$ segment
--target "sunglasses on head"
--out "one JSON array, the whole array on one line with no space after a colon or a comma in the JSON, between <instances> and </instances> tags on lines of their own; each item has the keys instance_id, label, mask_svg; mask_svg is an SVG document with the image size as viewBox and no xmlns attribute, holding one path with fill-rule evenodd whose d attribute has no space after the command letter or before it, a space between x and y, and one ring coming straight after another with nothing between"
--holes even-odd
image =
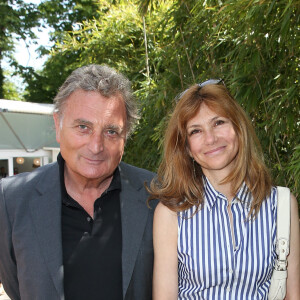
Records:
<instances>
[{"instance_id":1,"label":"sunglasses on head","mask_svg":"<svg viewBox=\"0 0 300 300\"><path fill-rule=\"evenodd\" d=\"M201 83L196 84L198 85L200 89L204 87L204 86L211 85L216 85L222 83L225 87L225 84L223 80L224 79L218 78L220 79L210 79L205 81ZM175 101L178 102L186 92L189 89L186 89L186 90L179 94L175 97Z\"/></svg>"}]
</instances>

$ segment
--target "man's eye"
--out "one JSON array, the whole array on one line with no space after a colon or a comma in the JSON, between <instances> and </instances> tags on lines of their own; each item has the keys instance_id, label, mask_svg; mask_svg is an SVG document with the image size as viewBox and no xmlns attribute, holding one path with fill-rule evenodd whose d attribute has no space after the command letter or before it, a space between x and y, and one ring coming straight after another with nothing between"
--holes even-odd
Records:
<instances>
[{"instance_id":1,"label":"man's eye","mask_svg":"<svg viewBox=\"0 0 300 300\"><path fill-rule=\"evenodd\" d=\"M115 130L109 130L106 132L110 135L118 135L118 132Z\"/></svg>"},{"instance_id":2,"label":"man's eye","mask_svg":"<svg viewBox=\"0 0 300 300\"><path fill-rule=\"evenodd\" d=\"M88 127L85 125L78 125L78 128L81 130L86 130Z\"/></svg>"}]
</instances>

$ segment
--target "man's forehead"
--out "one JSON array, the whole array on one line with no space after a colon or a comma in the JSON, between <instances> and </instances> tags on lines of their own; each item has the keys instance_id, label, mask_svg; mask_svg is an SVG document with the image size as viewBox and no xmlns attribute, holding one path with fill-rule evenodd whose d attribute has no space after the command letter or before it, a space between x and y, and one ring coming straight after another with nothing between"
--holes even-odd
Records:
<instances>
[{"instance_id":1,"label":"man's forehead","mask_svg":"<svg viewBox=\"0 0 300 300\"><path fill-rule=\"evenodd\" d=\"M112 122L115 120L107 120L107 122L101 122L102 120L96 120L96 121L80 118L76 118L78 119L74 119L73 122L75 124L87 125L92 126L98 123L102 123L103 126L107 128L123 128L123 122L121 125L120 122L115 122L117 123ZM101 121L99 122L97 121Z\"/></svg>"},{"instance_id":2,"label":"man's forehead","mask_svg":"<svg viewBox=\"0 0 300 300\"><path fill-rule=\"evenodd\" d=\"M98 97L104 100L117 99L122 102L124 102L124 100L122 94L118 92L115 92L109 95L106 95L96 90L88 91L80 89L77 89L71 93L66 99L66 102L68 102L68 100L76 97L84 101L88 98L91 97Z\"/></svg>"},{"instance_id":3,"label":"man's forehead","mask_svg":"<svg viewBox=\"0 0 300 300\"><path fill-rule=\"evenodd\" d=\"M78 90L74 92L66 99L65 103L66 105L71 104L69 105L74 105L75 103L81 105L86 105L92 102L96 104L103 105L111 105L112 103L120 105L125 107L125 103L123 98L121 95L117 93L109 96L105 96L100 93L96 91L86 91Z\"/></svg>"},{"instance_id":4,"label":"man's forehead","mask_svg":"<svg viewBox=\"0 0 300 300\"><path fill-rule=\"evenodd\" d=\"M123 98L119 95L115 95L108 97L103 96L97 92L87 92L79 90L71 94L66 100L64 107L64 112L80 110L90 109L104 112L112 110L118 110L127 112Z\"/></svg>"}]
</instances>

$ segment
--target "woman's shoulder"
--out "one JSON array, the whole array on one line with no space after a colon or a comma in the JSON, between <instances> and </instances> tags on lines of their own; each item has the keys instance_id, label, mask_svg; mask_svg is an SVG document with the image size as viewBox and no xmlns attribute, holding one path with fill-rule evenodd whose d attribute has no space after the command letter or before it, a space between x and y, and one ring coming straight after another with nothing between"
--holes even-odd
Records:
<instances>
[{"instance_id":1,"label":"woman's shoulder","mask_svg":"<svg viewBox=\"0 0 300 300\"><path fill-rule=\"evenodd\" d=\"M273 209L275 209L277 208L278 198L278 186L272 186L270 194L267 198L268 202L269 200L271 204ZM292 191L290 194L291 204L290 203L292 211L293 210L298 210L298 203L296 198L293 194Z\"/></svg>"},{"instance_id":2,"label":"woman's shoulder","mask_svg":"<svg viewBox=\"0 0 300 300\"><path fill-rule=\"evenodd\" d=\"M177 225L178 227L177 218L177 213L173 211L166 206L160 202L157 206L154 213L153 234L156 241L162 239L175 242L177 239Z\"/></svg>"},{"instance_id":3,"label":"woman's shoulder","mask_svg":"<svg viewBox=\"0 0 300 300\"><path fill-rule=\"evenodd\" d=\"M268 204L269 203L271 206L273 211L276 211L277 205L277 197L278 193L277 186L272 186L270 192L267 196L266 199Z\"/></svg>"},{"instance_id":4,"label":"woman's shoulder","mask_svg":"<svg viewBox=\"0 0 300 300\"><path fill-rule=\"evenodd\" d=\"M155 214L157 218L172 218L177 217L177 213L173 211L161 202L159 202L155 210Z\"/></svg>"}]
</instances>

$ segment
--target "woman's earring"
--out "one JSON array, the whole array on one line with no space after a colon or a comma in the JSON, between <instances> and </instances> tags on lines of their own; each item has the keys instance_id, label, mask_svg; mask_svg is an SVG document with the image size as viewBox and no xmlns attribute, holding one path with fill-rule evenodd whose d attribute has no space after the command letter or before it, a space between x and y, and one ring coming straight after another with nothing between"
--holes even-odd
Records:
<instances>
[{"instance_id":1,"label":"woman's earring","mask_svg":"<svg viewBox=\"0 0 300 300\"><path fill-rule=\"evenodd\" d=\"M196 173L195 166L195 162L194 158L192 158L193 164L193 174L196 179Z\"/></svg>"}]
</instances>

